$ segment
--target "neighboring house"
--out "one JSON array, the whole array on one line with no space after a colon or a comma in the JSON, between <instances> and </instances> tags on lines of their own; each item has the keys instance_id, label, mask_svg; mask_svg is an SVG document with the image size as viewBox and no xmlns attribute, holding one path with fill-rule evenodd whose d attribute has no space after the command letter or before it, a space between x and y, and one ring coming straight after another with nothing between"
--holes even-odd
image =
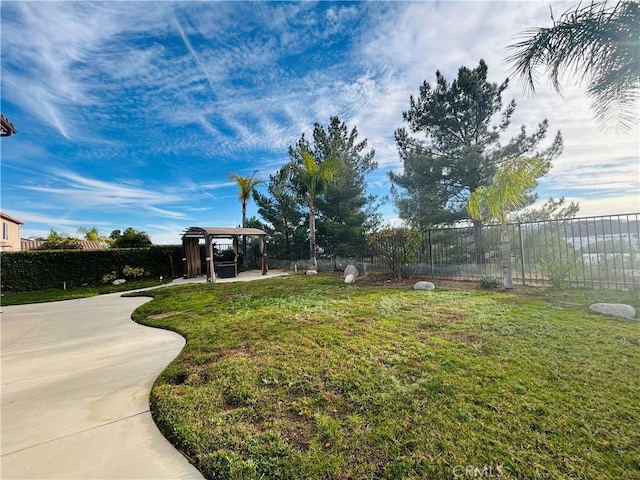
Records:
<instances>
[{"instance_id":1,"label":"neighboring house","mask_svg":"<svg viewBox=\"0 0 640 480\"><path fill-rule=\"evenodd\" d=\"M83 250L102 250L108 247L105 243L97 241L79 240L78 241L81 245ZM42 245L46 241L39 240L21 239L21 250L23 251L32 250L36 249Z\"/></svg>"},{"instance_id":2,"label":"neighboring house","mask_svg":"<svg viewBox=\"0 0 640 480\"><path fill-rule=\"evenodd\" d=\"M0 215L2 223L2 236L0 242L0 251L21 251L21 226L25 224L25 222L10 216L0 211Z\"/></svg>"},{"instance_id":3,"label":"neighboring house","mask_svg":"<svg viewBox=\"0 0 640 480\"><path fill-rule=\"evenodd\" d=\"M40 240L33 240L21 238L21 227L25 222L4 213L0 212L2 224L2 235L0 243L0 250L3 252L12 252L32 250L36 249L46 241ZM108 244L98 241L78 240L81 245L83 250L102 250L108 248Z\"/></svg>"}]
</instances>

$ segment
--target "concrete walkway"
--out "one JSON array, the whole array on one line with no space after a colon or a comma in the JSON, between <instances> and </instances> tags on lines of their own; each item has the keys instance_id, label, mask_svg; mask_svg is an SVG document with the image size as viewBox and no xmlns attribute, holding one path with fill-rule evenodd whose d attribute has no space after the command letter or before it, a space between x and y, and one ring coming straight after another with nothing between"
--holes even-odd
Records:
<instances>
[{"instance_id":1,"label":"concrete walkway","mask_svg":"<svg viewBox=\"0 0 640 480\"><path fill-rule=\"evenodd\" d=\"M123 298L118 293L83 299L32 305L3 307L1 322L2 400L1 423L1 479L185 479L204 478L159 432L150 415L148 399L151 387L159 374L181 351L185 342L181 336L172 332L141 326L130 320L131 312L150 298ZM224 281L245 281L276 276L283 273L271 272L267 277L246 275Z\"/></svg>"}]
</instances>

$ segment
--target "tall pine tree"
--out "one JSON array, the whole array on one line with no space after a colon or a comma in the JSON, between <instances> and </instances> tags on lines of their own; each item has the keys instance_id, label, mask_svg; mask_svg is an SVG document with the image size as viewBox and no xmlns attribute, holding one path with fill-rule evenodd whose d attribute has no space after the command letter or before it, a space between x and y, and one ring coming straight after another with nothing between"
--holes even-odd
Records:
<instances>
[{"instance_id":1,"label":"tall pine tree","mask_svg":"<svg viewBox=\"0 0 640 480\"><path fill-rule=\"evenodd\" d=\"M332 116L326 129L316 122L313 133L313 154L320 159L337 158L341 161L342 167L340 174L317 199L317 207L320 214L318 225L318 243L333 254L344 256L352 255L365 245L365 233L379 223L379 217L376 212L376 198L366 193L366 175L377 169L377 164L374 160L375 150L367 150L367 139L359 141L357 128L348 129L347 125L337 116Z\"/></svg>"},{"instance_id":2,"label":"tall pine tree","mask_svg":"<svg viewBox=\"0 0 640 480\"><path fill-rule=\"evenodd\" d=\"M395 132L396 143L405 170L401 173L390 173L394 198L400 216L410 224L422 228L469 218L466 208L468 197L480 187L490 185L499 166L507 159L528 156L540 158L549 164L562 150L562 139L559 131L550 147L542 151L535 151L547 134L548 122L544 119L533 134L528 135L525 126L521 127L520 133L503 145L499 137L509 127L511 117L515 109L515 101L503 107L502 94L508 86L508 79L500 85L487 81L488 66L481 60L475 69L461 67L455 80L450 85L440 72L436 72L436 83L433 87L426 81L422 83L418 98L410 97L410 109L402 114L409 131L402 127ZM477 239L481 234L481 221L474 220Z\"/></svg>"},{"instance_id":3,"label":"tall pine tree","mask_svg":"<svg viewBox=\"0 0 640 480\"><path fill-rule=\"evenodd\" d=\"M296 246L303 243L306 236L306 217L301 207L302 199L285 180L285 176L281 171L270 177L268 185L268 195L264 195L257 190L253 190L253 197L258 209L258 213L266 223L263 227L270 237L270 256L286 259L296 259L302 254L299 247L296 251Z\"/></svg>"}]
</instances>

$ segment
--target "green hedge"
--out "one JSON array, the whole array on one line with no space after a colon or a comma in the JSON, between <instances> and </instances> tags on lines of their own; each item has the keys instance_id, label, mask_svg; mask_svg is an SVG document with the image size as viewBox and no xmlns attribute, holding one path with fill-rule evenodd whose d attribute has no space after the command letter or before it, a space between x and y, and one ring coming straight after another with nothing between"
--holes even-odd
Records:
<instances>
[{"instance_id":1,"label":"green hedge","mask_svg":"<svg viewBox=\"0 0 640 480\"><path fill-rule=\"evenodd\" d=\"M89 251L60 250L56 251L34 251L3 253L0 258L1 282L1 290L9 292L28 292L62 287L65 281L67 288L79 287L85 284L92 285L100 284L104 275L115 271L120 279L124 266L141 267L151 276L168 278L182 276L183 267L182 258L182 246L153 246L148 248Z\"/></svg>"}]
</instances>

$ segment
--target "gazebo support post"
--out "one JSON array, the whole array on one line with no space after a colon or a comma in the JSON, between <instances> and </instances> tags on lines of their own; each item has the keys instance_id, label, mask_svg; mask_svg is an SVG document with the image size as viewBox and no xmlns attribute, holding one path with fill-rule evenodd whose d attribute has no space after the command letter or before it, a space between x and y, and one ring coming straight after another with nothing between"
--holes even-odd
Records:
<instances>
[{"instance_id":1,"label":"gazebo support post","mask_svg":"<svg viewBox=\"0 0 640 480\"><path fill-rule=\"evenodd\" d=\"M233 276L237 277L238 275L238 262L239 238L238 236L234 236L232 241L234 254L234 263L235 275Z\"/></svg>"},{"instance_id":2,"label":"gazebo support post","mask_svg":"<svg viewBox=\"0 0 640 480\"><path fill-rule=\"evenodd\" d=\"M205 242L207 269L207 282L215 282L214 254L213 249L212 241L211 240L211 236L207 234L205 237Z\"/></svg>"},{"instance_id":3,"label":"gazebo support post","mask_svg":"<svg viewBox=\"0 0 640 480\"><path fill-rule=\"evenodd\" d=\"M182 261L183 267L183 278L187 280L188 276L189 264L187 260L188 256L187 245L188 241L189 241L187 237L183 237L182 239L183 253Z\"/></svg>"},{"instance_id":4,"label":"gazebo support post","mask_svg":"<svg viewBox=\"0 0 640 480\"><path fill-rule=\"evenodd\" d=\"M260 250L262 255L261 258L262 275L266 275L268 270L267 261L266 241L266 237L262 234L260 237Z\"/></svg>"}]
</instances>

